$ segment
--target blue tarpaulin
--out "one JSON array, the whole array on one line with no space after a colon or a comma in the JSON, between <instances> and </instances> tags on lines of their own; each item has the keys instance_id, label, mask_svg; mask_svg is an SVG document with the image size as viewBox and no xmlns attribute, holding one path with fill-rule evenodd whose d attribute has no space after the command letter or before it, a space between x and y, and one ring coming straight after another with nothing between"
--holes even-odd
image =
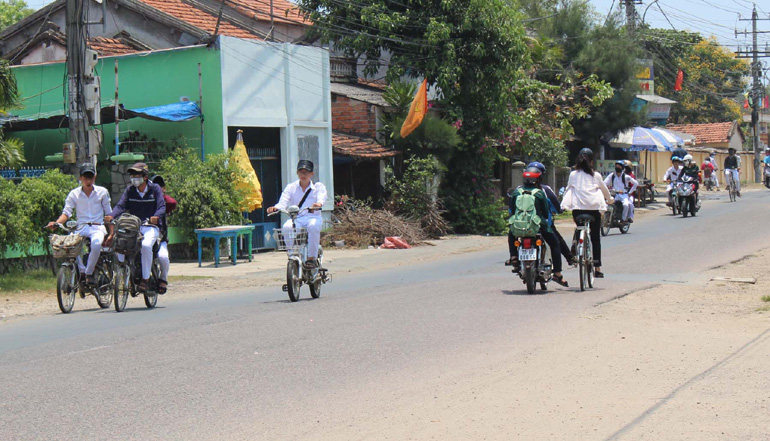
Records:
<instances>
[{"instance_id":1,"label":"blue tarpaulin","mask_svg":"<svg viewBox=\"0 0 770 441\"><path fill-rule=\"evenodd\" d=\"M198 103L189 101L136 109L124 109L121 104L119 111L119 120L126 120L134 118L142 118L162 122L183 122L202 117ZM68 128L69 120L67 115L57 115L49 117L36 119L20 117L14 117L0 118L4 131L8 132L49 129ZM115 109L113 105L101 108L101 124L115 123Z\"/></svg>"}]
</instances>

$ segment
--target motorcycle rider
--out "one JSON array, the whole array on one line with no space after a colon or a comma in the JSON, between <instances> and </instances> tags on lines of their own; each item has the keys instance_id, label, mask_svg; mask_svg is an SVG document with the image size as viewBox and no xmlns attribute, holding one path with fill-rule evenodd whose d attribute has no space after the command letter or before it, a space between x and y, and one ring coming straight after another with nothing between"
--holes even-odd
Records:
<instances>
[{"instance_id":1,"label":"motorcycle rider","mask_svg":"<svg viewBox=\"0 0 770 441\"><path fill-rule=\"evenodd\" d=\"M720 187L718 177L718 172L719 170L716 158L716 150L712 150L710 154L709 159L714 168L713 173L713 179L718 192L719 190L720 192Z\"/></svg>"},{"instance_id":2,"label":"motorcycle rider","mask_svg":"<svg viewBox=\"0 0 770 441\"><path fill-rule=\"evenodd\" d=\"M770 166L770 147L769 147L765 149L765 157L763 160L765 170L767 170ZM767 182L767 177L766 176L763 180L766 184Z\"/></svg>"},{"instance_id":3,"label":"motorcycle rider","mask_svg":"<svg viewBox=\"0 0 770 441\"><path fill-rule=\"evenodd\" d=\"M166 213L160 220L161 240L158 252L158 259L160 270L158 292L160 294L165 294L167 291L170 262L168 250L168 216L177 208L177 201L166 193L166 187L164 178L157 174L150 179L153 183L161 187L166 205Z\"/></svg>"},{"instance_id":4,"label":"motorcycle rider","mask_svg":"<svg viewBox=\"0 0 770 441\"><path fill-rule=\"evenodd\" d=\"M629 192L629 199L631 203L630 205L629 222L633 223L635 212L635 201L637 196L638 190L638 186L637 189L632 192ZM625 173L629 176L635 179L636 178L633 172L632 163L629 159L624 161L625 169Z\"/></svg>"},{"instance_id":5,"label":"motorcycle rider","mask_svg":"<svg viewBox=\"0 0 770 441\"><path fill-rule=\"evenodd\" d=\"M102 245L108 246L111 239L113 226L109 224L110 234L105 241L106 228L102 225L108 214L112 211L110 195L106 188L94 184L96 176L96 170L93 164L85 163L80 166L79 175L81 186L70 191L65 200L65 205L62 213L56 221L50 222L46 227L53 230L56 223L63 224L73 215L73 211L77 213L78 226L76 231L78 235L89 238L91 247L86 266L83 265L82 257L78 256L77 261L81 274L85 276L85 282L89 285L95 285L94 271L102 250ZM99 223L99 225L84 225L90 223Z\"/></svg>"},{"instance_id":6,"label":"motorcycle rider","mask_svg":"<svg viewBox=\"0 0 770 441\"><path fill-rule=\"evenodd\" d=\"M680 174L680 178L686 175L691 177L695 179L695 192L697 193L699 188L699 184L701 180L700 172L698 166L694 161L692 155L688 154L683 159L684 165L682 169L682 173Z\"/></svg>"},{"instance_id":7,"label":"motorcycle rider","mask_svg":"<svg viewBox=\"0 0 770 441\"><path fill-rule=\"evenodd\" d=\"M710 181L714 182L715 177L715 165L711 161L709 156L706 156L701 166L701 170L703 174L703 178L704 182Z\"/></svg>"},{"instance_id":8,"label":"motorcycle rider","mask_svg":"<svg viewBox=\"0 0 770 441\"><path fill-rule=\"evenodd\" d=\"M666 172L663 178L663 181L667 182L666 192L668 200L666 206L672 206L672 193L674 184L679 178L681 173L682 167L682 163L681 158L677 156L673 156L671 159L672 165Z\"/></svg>"},{"instance_id":9,"label":"motorcycle rider","mask_svg":"<svg viewBox=\"0 0 770 441\"><path fill-rule=\"evenodd\" d=\"M540 227L540 233L543 238L551 249L551 256L553 267L553 271L552 280L562 286L568 287L568 283L564 279L562 275L561 247L558 239L554 233L550 222L547 221L550 217L549 201L539 182L542 174L537 167L532 166L525 169L523 173L523 185L515 190L511 197L511 211L514 216L516 213L516 199L526 191L531 192L535 199L535 210L540 219L545 220ZM510 259L514 272L520 272L520 264L518 257L518 249L515 245L514 241L510 239L513 235L509 235L509 246Z\"/></svg>"},{"instance_id":10,"label":"motorcycle rider","mask_svg":"<svg viewBox=\"0 0 770 441\"><path fill-rule=\"evenodd\" d=\"M629 193L635 192L638 186L638 181L625 173L625 160L617 160L615 166L615 171L605 178L604 182L607 187L616 192L615 201L620 201L623 207L622 218L622 222L627 222L632 223L633 221L629 216L632 206L632 202L629 197Z\"/></svg>"},{"instance_id":11,"label":"motorcycle rider","mask_svg":"<svg viewBox=\"0 0 770 441\"><path fill-rule=\"evenodd\" d=\"M731 147L728 150L728 157L724 161L724 169L726 180L727 185L729 185L729 177L732 175L736 185L736 193L739 198L741 196L740 191L740 173L741 159L739 155L736 155L736 149Z\"/></svg>"},{"instance_id":12,"label":"motorcycle rider","mask_svg":"<svg viewBox=\"0 0 770 441\"><path fill-rule=\"evenodd\" d=\"M561 249L561 252L566 261L570 265L576 265L577 262L571 252L570 247L566 242L563 237L558 231L555 226L553 214L561 214L563 211L560 206L560 202L557 196L551 187L543 183L544 178L546 174L546 169L545 165L537 161L534 161L527 165L527 168L534 167L541 171L541 175L538 182L545 193L549 203L550 214L549 221L553 231L559 241Z\"/></svg>"},{"instance_id":13,"label":"motorcycle rider","mask_svg":"<svg viewBox=\"0 0 770 441\"><path fill-rule=\"evenodd\" d=\"M151 270L153 258L153 249L160 233L158 226L161 218L166 214L166 205L161 188L149 180L149 169L146 163L138 162L127 170L130 177L131 185L126 188L118 203L106 219L111 220L126 212L139 218L142 223L148 220L151 226L141 226L140 232L143 236L141 248L141 280L137 287L137 291L146 292ZM125 256L118 253L118 258L121 262Z\"/></svg>"}]
</instances>

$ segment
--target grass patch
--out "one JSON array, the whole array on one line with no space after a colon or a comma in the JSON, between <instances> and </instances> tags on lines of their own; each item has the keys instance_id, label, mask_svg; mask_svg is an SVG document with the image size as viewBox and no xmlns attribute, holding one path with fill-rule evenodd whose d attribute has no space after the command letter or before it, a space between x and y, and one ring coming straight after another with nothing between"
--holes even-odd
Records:
<instances>
[{"instance_id":1,"label":"grass patch","mask_svg":"<svg viewBox=\"0 0 770 441\"><path fill-rule=\"evenodd\" d=\"M770 305L767 305L756 309L757 312L766 312L770 311Z\"/></svg>"},{"instance_id":2,"label":"grass patch","mask_svg":"<svg viewBox=\"0 0 770 441\"><path fill-rule=\"evenodd\" d=\"M770 302L770 295L765 295L761 297L761 300L764 302Z\"/></svg>"},{"instance_id":3,"label":"grass patch","mask_svg":"<svg viewBox=\"0 0 770 441\"><path fill-rule=\"evenodd\" d=\"M20 270L13 270L6 274L0 276L0 292L5 293L31 291L49 291L56 289L56 276L53 275L50 269L39 269L24 272Z\"/></svg>"},{"instance_id":4,"label":"grass patch","mask_svg":"<svg viewBox=\"0 0 770 441\"><path fill-rule=\"evenodd\" d=\"M558 215L554 216L554 220L557 221L568 219L572 219L572 212L570 211L564 211L563 213L557 214Z\"/></svg>"}]
</instances>

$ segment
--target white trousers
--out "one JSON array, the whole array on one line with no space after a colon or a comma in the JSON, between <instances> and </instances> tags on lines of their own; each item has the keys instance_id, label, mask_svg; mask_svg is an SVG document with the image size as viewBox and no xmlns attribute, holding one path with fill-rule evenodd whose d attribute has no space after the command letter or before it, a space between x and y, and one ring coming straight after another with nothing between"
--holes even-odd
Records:
<instances>
[{"instance_id":1,"label":"white trousers","mask_svg":"<svg viewBox=\"0 0 770 441\"><path fill-rule=\"evenodd\" d=\"M85 225L78 231L78 235L89 238L91 243L91 251L88 258L87 264L84 266L82 261L82 257L78 256L77 261L80 271L88 275L92 275L101 253L103 240L106 234L106 228L103 226L93 226Z\"/></svg>"},{"instance_id":2,"label":"white trousers","mask_svg":"<svg viewBox=\"0 0 770 441\"><path fill-rule=\"evenodd\" d=\"M168 281L168 275L170 267L170 262L168 250L166 241L162 241L160 245L158 253L158 257L160 269L160 279L164 281Z\"/></svg>"},{"instance_id":3,"label":"white trousers","mask_svg":"<svg viewBox=\"0 0 770 441\"><path fill-rule=\"evenodd\" d=\"M149 279L151 272L151 268L153 256L152 249L159 236L159 230L157 227L144 226L140 227L140 231L143 236L141 251L141 263L142 279ZM123 262L124 258L123 254L118 254L118 261Z\"/></svg>"},{"instance_id":4,"label":"white trousers","mask_svg":"<svg viewBox=\"0 0 770 441\"><path fill-rule=\"evenodd\" d=\"M634 218L635 204L634 206L635 198L635 197L629 195L630 205L630 210L628 218L633 220Z\"/></svg>"},{"instance_id":5,"label":"white trousers","mask_svg":"<svg viewBox=\"0 0 770 441\"><path fill-rule=\"evenodd\" d=\"M626 221L629 217L632 208L632 202L628 195L629 194L616 194L615 199L617 201L622 201L623 206L622 220Z\"/></svg>"},{"instance_id":6,"label":"white trousers","mask_svg":"<svg viewBox=\"0 0 770 441\"><path fill-rule=\"evenodd\" d=\"M734 169L729 169L724 171L725 173L725 186L729 185L730 180L729 179L730 174L732 174L736 184L736 190L740 192L740 178L738 170Z\"/></svg>"},{"instance_id":7,"label":"white trousers","mask_svg":"<svg viewBox=\"0 0 770 441\"><path fill-rule=\"evenodd\" d=\"M318 257L318 249L320 242L320 234L323 221L323 218L319 216L303 216L296 219L295 223L297 228L306 228L308 232L308 257L314 258ZM283 224L284 238L288 235L292 228L292 221L290 219ZM290 246L291 242L286 244Z\"/></svg>"}]
</instances>

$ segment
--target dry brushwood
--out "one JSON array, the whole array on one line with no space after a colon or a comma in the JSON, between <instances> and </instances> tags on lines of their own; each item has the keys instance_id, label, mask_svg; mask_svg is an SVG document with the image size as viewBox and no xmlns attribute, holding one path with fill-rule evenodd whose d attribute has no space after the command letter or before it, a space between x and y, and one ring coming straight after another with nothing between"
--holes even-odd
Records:
<instances>
[{"instance_id":1,"label":"dry brushwood","mask_svg":"<svg viewBox=\"0 0 770 441\"><path fill-rule=\"evenodd\" d=\"M376 246L381 245L386 237L399 236L413 246L425 240L425 236L420 227L421 222L396 215L389 211L373 209L365 204L358 202L356 203L346 203L335 208L333 227L325 232L324 239L327 244L336 241L344 241L347 246L357 247Z\"/></svg>"}]
</instances>

